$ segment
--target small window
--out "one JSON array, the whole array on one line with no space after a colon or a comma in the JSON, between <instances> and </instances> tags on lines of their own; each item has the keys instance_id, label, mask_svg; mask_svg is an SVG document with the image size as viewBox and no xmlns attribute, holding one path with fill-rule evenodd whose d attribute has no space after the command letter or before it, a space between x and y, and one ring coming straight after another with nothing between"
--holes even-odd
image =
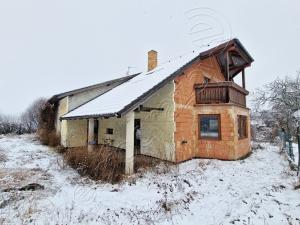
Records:
<instances>
[{"instance_id":1,"label":"small window","mask_svg":"<svg viewBox=\"0 0 300 225\"><path fill-rule=\"evenodd\" d=\"M239 139L247 138L247 116L239 115L238 116L238 135Z\"/></svg>"},{"instance_id":2,"label":"small window","mask_svg":"<svg viewBox=\"0 0 300 225\"><path fill-rule=\"evenodd\" d=\"M111 134L112 136L113 133L113 129L111 128L106 128L106 134Z\"/></svg>"},{"instance_id":3,"label":"small window","mask_svg":"<svg viewBox=\"0 0 300 225\"><path fill-rule=\"evenodd\" d=\"M199 138L204 139L221 139L220 128L220 115L205 115L201 114L203 115L199 115Z\"/></svg>"},{"instance_id":4,"label":"small window","mask_svg":"<svg viewBox=\"0 0 300 225\"><path fill-rule=\"evenodd\" d=\"M212 80L210 78L206 77L204 77L204 83L206 84L210 82Z\"/></svg>"}]
</instances>

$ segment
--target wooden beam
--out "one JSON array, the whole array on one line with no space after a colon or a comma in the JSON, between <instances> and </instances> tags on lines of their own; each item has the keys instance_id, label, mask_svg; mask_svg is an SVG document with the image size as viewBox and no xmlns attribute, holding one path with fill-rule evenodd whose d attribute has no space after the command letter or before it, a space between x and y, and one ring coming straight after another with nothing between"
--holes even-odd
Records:
<instances>
[{"instance_id":1,"label":"wooden beam","mask_svg":"<svg viewBox=\"0 0 300 225\"><path fill-rule=\"evenodd\" d=\"M225 77L226 81L229 81L229 55L228 50L225 54Z\"/></svg>"},{"instance_id":2,"label":"wooden beam","mask_svg":"<svg viewBox=\"0 0 300 225\"><path fill-rule=\"evenodd\" d=\"M164 108L152 107L146 107L142 105L141 105L135 110L138 112L144 112L159 111L164 111Z\"/></svg>"},{"instance_id":3,"label":"wooden beam","mask_svg":"<svg viewBox=\"0 0 300 225\"><path fill-rule=\"evenodd\" d=\"M245 89L246 88L245 83L245 69L243 69L242 72L242 87Z\"/></svg>"}]
</instances>

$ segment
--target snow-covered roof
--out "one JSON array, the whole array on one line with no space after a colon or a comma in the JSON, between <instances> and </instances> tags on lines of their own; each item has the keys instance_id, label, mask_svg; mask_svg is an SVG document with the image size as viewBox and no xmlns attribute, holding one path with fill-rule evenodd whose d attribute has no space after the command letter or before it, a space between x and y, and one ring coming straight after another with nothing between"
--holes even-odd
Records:
<instances>
[{"instance_id":1,"label":"snow-covered roof","mask_svg":"<svg viewBox=\"0 0 300 225\"><path fill-rule=\"evenodd\" d=\"M62 117L64 119L80 117L95 116L106 115L110 115L119 113L125 107L148 91L152 88L157 85L164 80L174 73L181 67L189 62L199 55L199 53L193 53L195 52L182 56L157 67L153 70L148 72L144 72L124 83L111 90L91 101L76 109L68 113Z\"/></svg>"},{"instance_id":2,"label":"snow-covered roof","mask_svg":"<svg viewBox=\"0 0 300 225\"><path fill-rule=\"evenodd\" d=\"M162 86L165 82L170 80L181 73L182 69L187 66L199 57L202 59L208 57L215 52L223 49L231 45L237 45L244 49L244 48L237 38L223 43L218 43L214 46L207 46L201 49L201 52L192 52L176 58L160 65L151 71L143 72L129 80L109 91L91 101L72 111L61 117L63 119L83 118L105 116L111 116L124 114L135 107L137 103L142 104L143 101ZM245 51L246 55L253 61L250 55Z\"/></svg>"},{"instance_id":3,"label":"snow-covered roof","mask_svg":"<svg viewBox=\"0 0 300 225\"><path fill-rule=\"evenodd\" d=\"M102 87L113 85L115 83L119 83L124 82L132 78L138 74L134 74L128 76L122 77L115 79L99 83L81 88L76 89L69 91L57 94L51 97L49 100L50 103L54 103L67 96L68 96L84 92L97 88Z\"/></svg>"}]
</instances>

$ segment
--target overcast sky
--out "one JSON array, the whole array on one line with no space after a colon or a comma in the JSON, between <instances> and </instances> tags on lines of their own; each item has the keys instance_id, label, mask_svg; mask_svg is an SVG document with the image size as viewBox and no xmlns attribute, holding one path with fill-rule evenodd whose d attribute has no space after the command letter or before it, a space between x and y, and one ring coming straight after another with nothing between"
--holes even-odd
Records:
<instances>
[{"instance_id":1,"label":"overcast sky","mask_svg":"<svg viewBox=\"0 0 300 225\"><path fill-rule=\"evenodd\" d=\"M220 38L229 38L238 37L255 60L251 68L246 70L247 89L251 91L267 82L279 77L287 75L294 75L300 68L300 0L258 0L238 1L229 0L223 1L211 0L205 1L183 0L153 0L149 1L133 0L120 1L78 0L53 0L49 1L39 0L32 1L22 0L0 0L0 112L10 114L17 114L21 112L35 99L42 96L49 97L57 93L126 75L129 66L134 68L130 72L146 70L146 54L148 50L154 49L159 52L159 61L164 61L171 57L194 50L199 50L208 40L203 32L194 32L196 28L204 31L208 23L216 31L222 31Z\"/></svg>"}]
</instances>

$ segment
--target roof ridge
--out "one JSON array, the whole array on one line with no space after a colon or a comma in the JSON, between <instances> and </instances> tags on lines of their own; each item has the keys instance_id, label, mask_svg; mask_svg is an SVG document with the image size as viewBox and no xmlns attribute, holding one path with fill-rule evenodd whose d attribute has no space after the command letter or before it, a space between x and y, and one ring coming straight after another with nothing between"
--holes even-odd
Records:
<instances>
[{"instance_id":1,"label":"roof ridge","mask_svg":"<svg viewBox=\"0 0 300 225\"><path fill-rule=\"evenodd\" d=\"M132 110L147 100L158 90L170 81L175 79L177 76L182 75L184 70L198 60L202 60L206 58L219 53L223 49L227 49L231 46L236 44L242 46L238 39L232 39L228 41L206 49L203 51L192 51L188 54L177 57L178 62L174 60L170 60L166 63L160 65L151 71L147 72L147 71L140 73L135 77L126 82L124 82L120 85L83 106L78 108L60 118L64 120L79 118L92 118L116 116L121 116L126 115L127 112ZM154 73L152 74L147 77L148 73ZM195 54L190 54L192 52ZM117 99L117 102L114 100Z\"/></svg>"},{"instance_id":2,"label":"roof ridge","mask_svg":"<svg viewBox=\"0 0 300 225\"><path fill-rule=\"evenodd\" d=\"M81 93L87 90L89 90L102 86L106 85L112 82L116 82L119 81L124 80L124 82L131 79L132 78L136 76L141 73L134 73L136 74L128 75L126 76L113 79L91 85L86 86L79 88L64 92L54 95L47 101L52 102L54 102L60 99L73 94Z\"/></svg>"}]
</instances>

